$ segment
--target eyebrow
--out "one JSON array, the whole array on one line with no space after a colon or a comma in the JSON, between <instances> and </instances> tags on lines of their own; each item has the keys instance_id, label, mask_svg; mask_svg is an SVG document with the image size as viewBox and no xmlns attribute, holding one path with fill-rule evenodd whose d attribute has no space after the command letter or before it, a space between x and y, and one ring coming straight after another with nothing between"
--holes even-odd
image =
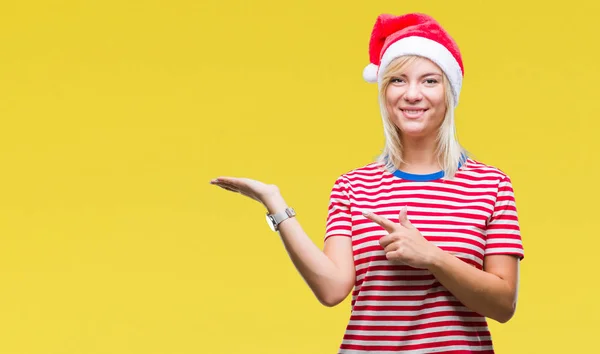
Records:
<instances>
[{"instance_id":1,"label":"eyebrow","mask_svg":"<svg viewBox=\"0 0 600 354\"><path fill-rule=\"evenodd\" d=\"M440 76L441 78L442 74L441 73L429 72L424 74L419 77L420 79L429 76ZM406 74L402 74L404 73L400 74L395 75L395 76L406 77Z\"/></svg>"}]
</instances>

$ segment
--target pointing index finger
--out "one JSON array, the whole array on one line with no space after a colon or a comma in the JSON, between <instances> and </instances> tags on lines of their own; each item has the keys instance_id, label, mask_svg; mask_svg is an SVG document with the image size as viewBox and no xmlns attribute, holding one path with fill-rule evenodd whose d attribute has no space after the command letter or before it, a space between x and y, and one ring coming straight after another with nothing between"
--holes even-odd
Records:
<instances>
[{"instance_id":1,"label":"pointing index finger","mask_svg":"<svg viewBox=\"0 0 600 354\"><path fill-rule=\"evenodd\" d=\"M387 231L390 233L394 231L396 225L391 221L388 219L384 217L382 217L371 212L369 212L363 211L362 213L365 217L381 226Z\"/></svg>"}]
</instances>

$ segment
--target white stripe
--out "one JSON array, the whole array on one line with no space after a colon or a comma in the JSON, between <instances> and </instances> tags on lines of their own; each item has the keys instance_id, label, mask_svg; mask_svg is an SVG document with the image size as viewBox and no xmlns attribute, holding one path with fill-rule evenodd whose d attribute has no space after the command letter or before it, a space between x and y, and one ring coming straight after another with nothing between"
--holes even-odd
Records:
<instances>
[{"instance_id":1,"label":"white stripe","mask_svg":"<svg viewBox=\"0 0 600 354\"><path fill-rule=\"evenodd\" d=\"M343 226L345 227L350 226L351 228L352 224L351 221L344 221L344 219L343 219L330 223L327 227L327 229L330 229L337 226Z\"/></svg>"},{"instance_id":2,"label":"white stripe","mask_svg":"<svg viewBox=\"0 0 600 354\"><path fill-rule=\"evenodd\" d=\"M496 200L496 195L484 195L483 193L475 195L463 194L456 192L437 190L413 188L409 188L395 189L391 186L378 189L366 189L358 186L353 189L353 195L356 197L360 196L371 201L381 198L393 196L402 197L406 195L411 195L417 193L435 197L458 198L467 201L477 199L485 199L490 200L491 204ZM373 193L371 192L377 191L376 195L366 194L366 192ZM493 192L493 188L488 188L486 192ZM468 191L472 192L472 188Z\"/></svg>"},{"instance_id":3,"label":"white stripe","mask_svg":"<svg viewBox=\"0 0 600 354\"><path fill-rule=\"evenodd\" d=\"M496 244L504 244L508 243L509 244L513 244L516 246L520 246L521 244L521 242L519 240L507 238L494 238L492 239L488 239L487 244L492 246Z\"/></svg>"},{"instance_id":4,"label":"white stripe","mask_svg":"<svg viewBox=\"0 0 600 354\"><path fill-rule=\"evenodd\" d=\"M430 204L439 204L440 206L457 207L462 207L457 211L465 212L469 211L469 207L476 207L488 209L492 212L493 208L493 203L473 202L468 202L461 201L457 202L438 199L433 197L425 199L421 197L418 198L412 197L401 198L401 202L403 205L407 204L409 209L408 211L410 217L410 210L412 210L410 204L416 204L426 202ZM398 203L398 199L395 200L380 201L366 201L362 200L356 203L361 204L355 208L361 211L387 210L384 208L377 207L383 203L391 203L395 202ZM398 215L398 208L389 208L386 209L394 213L394 217ZM473 214L480 214L484 215L486 214L474 209ZM437 209L443 212L448 212L448 208L442 208ZM427 211L437 211L437 210L428 206ZM409 195L414 195L414 193L406 194Z\"/></svg>"},{"instance_id":5,"label":"white stripe","mask_svg":"<svg viewBox=\"0 0 600 354\"><path fill-rule=\"evenodd\" d=\"M425 231L421 232L424 237L443 237L456 239L456 242L460 242L464 240L468 240L476 242L482 246L485 246L484 236L483 232L480 231L481 236L474 236L469 233L456 232L450 231L452 229L448 226L448 231L438 232ZM386 230L378 230L377 231L367 232L359 235L355 235L352 239L356 242L368 238L374 238L374 240L361 243L355 246L355 251L369 246L373 246L372 242L376 242L377 246L380 238L388 234ZM500 229L487 231L487 235L498 234L506 234L507 231ZM436 225L436 227L442 227L445 225ZM417 229L420 227L412 223ZM476 247L478 246L472 245L470 247Z\"/></svg>"},{"instance_id":6,"label":"white stripe","mask_svg":"<svg viewBox=\"0 0 600 354\"><path fill-rule=\"evenodd\" d=\"M459 240L467 240L474 241L481 245L482 247L485 246L485 242L483 239L483 231L480 236L474 236L470 234L457 232L453 232L449 231L441 232L423 231L422 234L426 237L444 237L453 238Z\"/></svg>"},{"instance_id":7,"label":"white stripe","mask_svg":"<svg viewBox=\"0 0 600 354\"><path fill-rule=\"evenodd\" d=\"M362 244L357 245L352 249L356 252L357 252L365 248L370 247L378 247L382 250L380 251L383 252L383 249L379 243L379 238L376 239L371 241L360 243Z\"/></svg>"},{"instance_id":8,"label":"white stripe","mask_svg":"<svg viewBox=\"0 0 600 354\"><path fill-rule=\"evenodd\" d=\"M486 255L503 254L523 254L523 251L519 248L514 247L516 248L497 248L489 249L486 253Z\"/></svg>"},{"instance_id":9,"label":"white stripe","mask_svg":"<svg viewBox=\"0 0 600 354\"><path fill-rule=\"evenodd\" d=\"M495 213L494 215L497 219L496 219L491 222L495 225L506 225L519 226L519 222L516 220L505 218L498 219L498 215L507 216L511 216L515 217L518 215L513 211L503 211L499 213Z\"/></svg>"},{"instance_id":10,"label":"white stripe","mask_svg":"<svg viewBox=\"0 0 600 354\"><path fill-rule=\"evenodd\" d=\"M417 339L408 341L404 341L401 345L413 345L428 344L446 341L461 340L467 340L474 343L474 344L481 340L490 340L490 336L482 336L474 337L470 338L466 336L441 336L439 337ZM395 346L399 345L398 341L384 341L380 340L376 341L354 340L343 340L343 344L354 345L384 346Z\"/></svg>"},{"instance_id":11,"label":"white stripe","mask_svg":"<svg viewBox=\"0 0 600 354\"><path fill-rule=\"evenodd\" d=\"M499 180L503 179L505 176L497 171L499 170L493 168L489 169L484 168L476 166L472 166L476 169L466 169L462 172L467 176L477 179L486 178L496 178ZM487 183L494 183L494 181L487 181ZM483 183L483 181L480 182Z\"/></svg>"},{"instance_id":12,"label":"white stripe","mask_svg":"<svg viewBox=\"0 0 600 354\"><path fill-rule=\"evenodd\" d=\"M386 280L369 280L361 285L363 286L367 285L370 286L416 286L431 285L436 282L435 278L430 280L400 280L396 281ZM391 272L385 275L392 276L401 276L404 274L392 273ZM423 302L419 302L416 304L420 304ZM373 276L370 273L369 276Z\"/></svg>"},{"instance_id":13,"label":"white stripe","mask_svg":"<svg viewBox=\"0 0 600 354\"><path fill-rule=\"evenodd\" d=\"M443 228L445 227L450 229L463 228L475 229L481 231L485 227L484 220L474 218L469 218L448 216L438 217L415 215L410 215L411 212L416 213L424 211L432 212L432 209L428 208L411 207L409 213L409 219L413 225L438 227ZM362 223L354 226L354 231L360 231L366 228L380 227L375 223L370 221L366 222L366 218L362 216L353 217L354 222L363 221ZM398 219L398 209L388 208L379 208L374 212L378 215L388 218ZM446 225L442 224L428 224L432 220L438 221L443 218L443 222L459 222L463 225L458 225L450 224ZM471 214L479 213L487 217L490 214L487 214L478 210L472 210ZM506 220L505 224L519 224L510 220ZM460 209L459 212L466 212L468 208ZM448 213L447 209L439 212ZM473 225L475 222L478 226Z\"/></svg>"},{"instance_id":14,"label":"white stripe","mask_svg":"<svg viewBox=\"0 0 600 354\"><path fill-rule=\"evenodd\" d=\"M381 251L374 251L362 253L355 256L355 261L361 260L365 258L369 258L371 257L385 255L385 254L382 248Z\"/></svg>"},{"instance_id":15,"label":"white stripe","mask_svg":"<svg viewBox=\"0 0 600 354\"><path fill-rule=\"evenodd\" d=\"M454 325L456 326L448 326L434 327L424 328L413 330L404 330L384 331L376 330L378 331L364 330L347 330L345 334L358 335L386 336L407 336L419 334L424 334L442 332L451 331L480 332L488 331L488 328L483 326L479 327L460 326ZM362 327L368 327L367 325Z\"/></svg>"},{"instance_id":16,"label":"white stripe","mask_svg":"<svg viewBox=\"0 0 600 354\"><path fill-rule=\"evenodd\" d=\"M370 320L350 320L348 325L357 326L388 326L392 325L397 326L416 326L426 324L430 324L434 323L451 321L464 322L479 322L484 323L484 318L472 317L446 316L439 316L441 317L436 317L417 320L399 321L392 321Z\"/></svg>"},{"instance_id":17,"label":"white stripe","mask_svg":"<svg viewBox=\"0 0 600 354\"><path fill-rule=\"evenodd\" d=\"M480 193L479 194L489 193L495 196L498 190L498 185L492 180L484 180L486 181L468 179L460 177L455 180L463 184L468 184L468 186L464 186L456 184L432 184L429 182L407 181L399 187L393 183L398 181L398 177L388 173L384 176L380 175L364 177L360 176L362 180L354 180L354 186L350 191L355 193L360 192L372 192L382 190L396 189L403 190L417 190L430 191L432 187L436 189L454 190L457 194L461 192L468 194ZM491 176L472 176L478 178ZM469 175L469 171L464 171L465 175ZM441 190L439 192L445 192Z\"/></svg>"},{"instance_id":18,"label":"white stripe","mask_svg":"<svg viewBox=\"0 0 600 354\"><path fill-rule=\"evenodd\" d=\"M351 215L349 208L343 203L337 202L333 202L329 205L335 204L331 209L330 214L349 216ZM343 205L338 205L341 204Z\"/></svg>"},{"instance_id":19,"label":"white stripe","mask_svg":"<svg viewBox=\"0 0 600 354\"><path fill-rule=\"evenodd\" d=\"M378 225L374 223L370 223L366 226L375 227L379 228L378 229L371 231L367 232L363 232L359 234L356 234L356 231L359 231L355 225L354 229L356 235L353 238L354 241L359 241L365 238L372 237L376 237L377 239L388 234L386 230L382 228Z\"/></svg>"},{"instance_id":20,"label":"white stripe","mask_svg":"<svg viewBox=\"0 0 600 354\"><path fill-rule=\"evenodd\" d=\"M365 306L410 306L417 306L431 304L446 302L451 301L455 301L456 299L452 297L442 296L438 296L434 298L429 298L422 301L382 301L362 300L356 303L356 305Z\"/></svg>"},{"instance_id":21,"label":"white stripe","mask_svg":"<svg viewBox=\"0 0 600 354\"><path fill-rule=\"evenodd\" d=\"M446 302L453 301L458 301L455 297L451 295L440 294L433 297L426 298L422 301L399 301L396 297L392 296L388 296L389 300L379 300L375 301L371 300L365 300L361 299L357 301L357 296L352 295L352 300L355 304L355 306L365 306L374 304L383 306L387 305L392 306L400 306L404 305L409 306L417 306L423 304L429 304Z\"/></svg>"},{"instance_id":22,"label":"white stripe","mask_svg":"<svg viewBox=\"0 0 600 354\"><path fill-rule=\"evenodd\" d=\"M406 269L408 270L394 271L395 272L400 272L404 275L419 276L424 276L431 275L431 273L423 268L423 270L417 269ZM376 266L389 266L392 264L386 260L380 260L378 261L373 261L369 263L360 264L356 268L357 271L361 270L365 268ZM372 275L388 275L391 271L380 270L376 271L371 271L367 274ZM393 273L396 274L398 273Z\"/></svg>"},{"instance_id":23,"label":"white stripe","mask_svg":"<svg viewBox=\"0 0 600 354\"><path fill-rule=\"evenodd\" d=\"M495 229L489 230L485 233L489 236L500 235L515 235L515 236L519 235L519 231L518 230L510 229L503 229L499 228L501 229ZM490 241L492 240L488 240L488 242ZM520 240L519 243L521 242Z\"/></svg>"},{"instance_id":24,"label":"white stripe","mask_svg":"<svg viewBox=\"0 0 600 354\"><path fill-rule=\"evenodd\" d=\"M515 207L515 202L512 200L501 200L503 201L498 201L494 204L498 207L503 206L501 207L511 206ZM510 210L501 210L503 211L499 211L502 213L512 211Z\"/></svg>"},{"instance_id":25,"label":"white stripe","mask_svg":"<svg viewBox=\"0 0 600 354\"><path fill-rule=\"evenodd\" d=\"M447 351L456 352L461 351L484 350L491 350L494 348L491 346L480 346L476 345L470 346L462 345L458 346L452 345L454 346L445 346L438 348L431 348L424 350L418 350L404 351L401 353L410 354L425 354L441 352L449 352ZM364 353L373 354L392 354L388 351L367 350L341 349L337 354L366 354Z\"/></svg>"},{"instance_id":26,"label":"white stripe","mask_svg":"<svg viewBox=\"0 0 600 354\"><path fill-rule=\"evenodd\" d=\"M484 254L484 250L482 247L478 247L469 243L463 242L431 242L440 248L451 247L465 249L471 250L476 252L482 255Z\"/></svg>"},{"instance_id":27,"label":"white stripe","mask_svg":"<svg viewBox=\"0 0 600 354\"><path fill-rule=\"evenodd\" d=\"M365 290L361 290L360 293L361 296L388 296L392 295L397 296L406 296L425 295L433 292L444 291L448 291L443 287L439 287L435 288L431 288L423 290L415 290L395 291Z\"/></svg>"},{"instance_id":28,"label":"white stripe","mask_svg":"<svg viewBox=\"0 0 600 354\"><path fill-rule=\"evenodd\" d=\"M395 311L382 310L378 310L376 307L372 310L358 311L352 311L352 315L357 316L417 316L419 315L436 313L444 311L450 312L451 311L469 311L469 309L463 306L437 306L439 307L426 308L419 310Z\"/></svg>"},{"instance_id":29,"label":"white stripe","mask_svg":"<svg viewBox=\"0 0 600 354\"><path fill-rule=\"evenodd\" d=\"M495 174L478 175L467 170L461 170L467 175L471 174L473 179L471 179L460 177L456 179L456 182L469 186L466 188L460 185L448 184L441 185L435 184L433 186L440 187L456 189L466 191L479 191L479 187L483 191L492 191L495 195L499 186L492 180L480 180L480 178L503 178L499 175ZM349 181L354 184L353 189L365 187L376 187L374 188L369 188L368 191L373 191L385 188L395 188L394 183L398 181L398 177L386 171L385 174L369 175L356 174L348 177ZM404 180L403 189L419 189L425 186L431 186L433 184L426 182ZM351 189L349 193L353 193Z\"/></svg>"}]
</instances>

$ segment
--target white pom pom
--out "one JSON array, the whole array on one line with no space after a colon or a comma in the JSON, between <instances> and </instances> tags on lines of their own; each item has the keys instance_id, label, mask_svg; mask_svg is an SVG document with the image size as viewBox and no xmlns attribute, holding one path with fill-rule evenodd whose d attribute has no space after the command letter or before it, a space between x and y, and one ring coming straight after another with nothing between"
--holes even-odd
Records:
<instances>
[{"instance_id":1,"label":"white pom pom","mask_svg":"<svg viewBox=\"0 0 600 354\"><path fill-rule=\"evenodd\" d=\"M364 68L363 72L363 76L364 80L370 83L375 83L377 82L378 66L371 63Z\"/></svg>"}]
</instances>

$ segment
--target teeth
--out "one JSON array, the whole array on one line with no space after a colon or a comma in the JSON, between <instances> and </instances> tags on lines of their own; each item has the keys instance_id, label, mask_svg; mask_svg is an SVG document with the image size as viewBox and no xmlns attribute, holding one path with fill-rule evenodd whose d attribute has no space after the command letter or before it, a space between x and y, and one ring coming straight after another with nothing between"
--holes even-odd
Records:
<instances>
[{"instance_id":1,"label":"teeth","mask_svg":"<svg viewBox=\"0 0 600 354\"><path fill-rule=\"evenodd\" d=\"M417 114L423 112L423 110L404 110L404 112L411 114Z\"/></svg>"}]
</instances>

